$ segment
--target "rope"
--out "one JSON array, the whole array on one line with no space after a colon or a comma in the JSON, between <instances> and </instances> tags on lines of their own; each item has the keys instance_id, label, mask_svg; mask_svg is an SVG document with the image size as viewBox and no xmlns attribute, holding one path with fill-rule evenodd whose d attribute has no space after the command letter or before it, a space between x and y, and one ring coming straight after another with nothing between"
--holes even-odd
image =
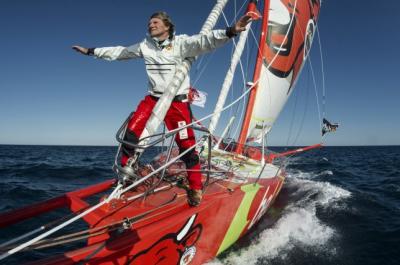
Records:
<instances>
[{"instance_id":1,"label":"rope","mask_svg":"<svg viewBox=\"0 0 400 265\"><path fill-rule=\"evenodd\" d=\"M290 137L292 132L294 121L296 115L296 111L298 99L299 92L298 94L297 90L293 93L295 93L295 101L293 109L292 118L291 120L289 129L288 134L287 140L286 142L286 146L289 146Z\"/></svg>"},{"instance_id":2,"label":"rope","mask_svg":"<svg viewBox=\"0 0 400 265\"><path fill-rule=\"evenodd\" d=\"M63 244L77 241L91 237L114 231L120 229L119 225L123 224L127 220L132 224L136 223L142 218L151 213L155 211L161 207L171 202L172 201L168 201L168 202L161 205L156 208L150 210L137 216L127 219L119 221L106 225L89 229L84 230L69 234L53 238L45 239L37 242L26 248L24 250L40 249L54 246ZM129 200L129 202L116 210L119 210L126 207L130 204L134 202L134 200ZM6 248L2 246L1 250L8 250L14 246L10 246ZM173 186L177 184L176 183L172 183ZM157 191L162 191L166 189L164 189Z\"/></svg>"},{"instance_id":3,"label":"rope","mask_svg":"<svg viewBox=\"0 0 400 265\"><path fill-rule=\"evenodd\" d=\"M319 43L320 59L321 63L322 79L322 112L323 118L325 118L327 114L326 113L326 92L325 81L324 62L323 58L322 47L321 43L319 30L318 26L316 26L318 42ZM322 136L321 142L323 142L324 136Z\"/></svg>"},{"instance_id":4,"label":"rope","mask_svg":"<svg viewBox=\"0 0 400 265\"><path fill-rule=\"evenodd\" d=\"M237 118L237 124L233 134L230 133L231 127L229 130L229 134L228 132L229 137L229 141L225 148L224 149L225 152L229 146L234 140L238 132L241 127L241 123L240 121L244 115L245 107L246 106L244 100L243 100L242 104L237 104L235 113L237 114L239 110L239 107L242 106L242 109L240 115L238 120ZM246 78L249 74L249 69L250 55L254 50L254 46L258 46L258 42L251 42L251 48L249 49L250 45L246 45L247 49L246 73ZM254 38L254 33L252 29L250 27L250 30ZM242 93L245 93L245 87L242 88ZM232 88L231 98L233 98L233 90ZM259 49L260 48L256 49L259 50Z\"/></svg>"},{"instance_id":5,"label":"rope","mask_svg":"<svg viewBox=\"0 0 400 265\"><path fill-rule=\"evenodd\" d=\"M296 144L299 137L302 131L302 130L304 123L305 118L308 107L308 101L310 86L309 87L310 76L310 72L308 67L307 83L306 87L307 89L307 93L305 99L306 97L306 101L304 105L305 106L304 109L302 119L300 123L300 127L295 138L294 142L293 143L293 147Z\"/></svg>"},{"instance_id":6,"label":"rope","mask_svg":"<svg viewBox=\"0 0 400 265\"><path fill-rule=\"evenodd\" d=\"M113 192L112 192L108 198L86 210L80 214L57 226L42 234L22 244L17 247L12 249L5 253L1 255L0 256L0 260L1 260L31 245L48 236L65 227L74 222L105 204L109 202L115 193L119 192L121 186L117 186Z\"/></svg>"},{"instance_id":7,"label":"rope","mask_svg":"<svg viewBox=\"0 0 400 265\"><path fill-rule=\"evenodd\" d=\"M325 80L324 63L323 57L322 48L320 37L319 28L320 27L316 26L317 36L319 45L320 57L321 64L322 78L322 95L323 113L323 117L325 117L326 113L325 109L326 101L326 93Z\"/></svg>"},{"instance_id":8,"label":"rope","mask_svg":"<svg viewBox=\"0 0 400 265\"><path fill-rule=\"evenodd\" d=\"M316 98L317 106L319 121L319 126L321 132L322 130L322 119L320 109L319 98L317 88L317 86L313 69L312 64L310 59L308 57L308 61L310 66L311 74L313 82L315 94ZM321 137L321 143L322 141L322 135Z\"/></svg>"}]
</instances>

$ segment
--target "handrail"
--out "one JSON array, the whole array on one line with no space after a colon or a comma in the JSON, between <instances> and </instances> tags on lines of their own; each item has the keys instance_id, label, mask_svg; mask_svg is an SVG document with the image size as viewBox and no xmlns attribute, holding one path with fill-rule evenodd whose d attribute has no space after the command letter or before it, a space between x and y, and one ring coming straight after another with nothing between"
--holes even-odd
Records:
<instances>
[{"instance_id":1,"label":"handrail","mask_svg":"<svg viewBox=\"0 0 400 265\"><path fill-rule=\"evenodd\" d=\"M133 148L142 150L139 152L142 153L148 148L152 147L161 142L163 142L167 139L171 137L175 137L177 133L189 127L196 131L204 132L207 135L203 135L199 141L193 146L170 161L172 150L172 148L174 141L170 142L167 153L167 158L164 165L159 168L146 176L145 176L140 179L136 178L134 182L123 190L125 191L130 189L142 183L144 179L148 179L149 177L162 170L161 175L159 181L150 188L146 193L146 195L156 188L161 183L164 178L166 170L168 166L182 157L185 153L201 144L202 146L207 138L208 140L208 166L207 175L203 190L205 189L209 182L211 169L211 154L212 136L207 128L203 127L198 127L193 125L177 128L167 133L163 132L154 134L140 139L138 143L133 143L129 141L123 139L125 134L126 134L128 121L132 114L132 112L119 129L116 134L116 140L120 143L118 151L115 161L113 169L120 178L122 173L122 181L124 178L124 173L126 173L118 164L117 158L120 152L122 144L127 145ZM158 136L162 136L161 137L151 142L146 140L153 138ZM146 144L139 144L143 141Z\"/></svg>"},{"instance_id":2,"label":"handrail","mask_svg":"<svg viewBox=\"0 0 400 265\"><path fill-rule=\"evenodd\" d=\"M193 130L200 131L210 134L209 130L207 128L194 126L192 123L192 125L174 129L175 130L165 133L163 132L150 135L140 139L138 144L133 143L122 139L125 136L121 136L122 130L125 127L124 135L125 133L127 128L126 127L125 128L126 124L124 121L124 123L119 130L118 130L116 135L116 139L119 143L128 145L128 146L139 149L146 149L155 145L170 137L175 135L180 131L188 128L192 128ZM139 143L148 139L150 139L161 135L162 137L152 142L141 145Z\"/></svg>"}]
</instances>

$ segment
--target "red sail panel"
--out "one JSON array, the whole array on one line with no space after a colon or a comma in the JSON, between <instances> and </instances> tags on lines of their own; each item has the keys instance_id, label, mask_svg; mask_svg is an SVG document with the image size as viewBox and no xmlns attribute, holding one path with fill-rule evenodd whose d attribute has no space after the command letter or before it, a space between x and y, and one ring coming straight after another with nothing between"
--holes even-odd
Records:
<instances>
[{"instance_id":1,"label":"red sail panel","mask_svg":"<svg viewBox=\"0 0 400 265\"><path fill-rule=\"evenodd\" d=\"M257 84L254 88L250 96L246 112L246 116L241 134L239 140L241 144L248 142L261 142L262 138L269 132L287 101L292 91L309 53L316 28L317 19L319 14L320 6L320 0L271 0L270 3L268 17L268 29L263 28L267 34L261 34L260 44L262 63L259 65L260 55L258 57L253 82Z\"/></svg>"}]
</instances>

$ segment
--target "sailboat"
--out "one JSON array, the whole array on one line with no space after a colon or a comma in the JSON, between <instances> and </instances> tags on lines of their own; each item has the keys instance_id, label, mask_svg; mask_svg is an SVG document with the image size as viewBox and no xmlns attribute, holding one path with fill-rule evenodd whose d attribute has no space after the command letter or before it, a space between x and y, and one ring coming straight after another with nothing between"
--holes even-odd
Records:
<instances>
[{"instance_id":1,"label":"sailboat","mask_svg":"<svg viewBox=\"0 0 400 265\"><path fill-rule=\"evenodd\" d=\"M116 133L120 146L115 159L114 169L116 177L105 182L66 193L62 196L9 212L0 214L0 227L4 228L14 224L63 207L69 209L72 214L49 223L0 245L2 263L6 264L9 257L23 251L84 242L75 249L29 263L34 264L201 264L211 260L229 248L261 219L277 197L284 183L286 175L284 157L320 147L319 144L280 153L268 152L264 140L292 92L309 53L320 9L320 0L250 0L247 4L246 14L251 16L253 20L248 26L257 25L261 26L253 77L244 93L236 100L226 106L226 98L249 31L242 32L235 46L235 50L214 111L202 120L212 117L208 129L195 123L189 125L201 135L195 147L200 151L204 189L203 200L198 207L189 207L184 186L186 170L177 149L170 140L185 127L169 132L158 132L161 123L176 92L196 58L189 58L179 67L167 93L160 98L140 139L136 144L124 141L126 121ZM240 135L236 141L225 140L226 129L219 138L214 133L221 113L243 98L247 98L247 106ZM155 156L150 163L142 162L139 154L128 167L122 168L118 163L122 143L144 150L157 145L167 146L165 151ZM218 0L199 33L206 33L212 29L228 0ZM88 225L87 229L60 235L59 230L83 219ZM100 199L95 202L89 198L100 195Z\"/></svg>"}]
</instances>

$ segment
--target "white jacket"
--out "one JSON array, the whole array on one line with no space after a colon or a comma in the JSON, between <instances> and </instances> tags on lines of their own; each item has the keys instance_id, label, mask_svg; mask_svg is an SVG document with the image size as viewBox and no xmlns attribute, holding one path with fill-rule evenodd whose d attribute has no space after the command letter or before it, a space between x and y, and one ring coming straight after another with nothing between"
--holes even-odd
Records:
<instances>
[{"instance_id":1,"label":"white jacket","mask_svg":"<svg viewBox=\"0 0 400 265\"><path fill-rule=\"evenodd\" d=\"M141 42L128 47L119 46L113 47L96 48L93 53L97 58L101 58L107 60L121 60L137 58L144 58L149 82L148 89L150 94L159 97L167 88L175 73L176 68L186 57L194 57L213 50L221 46L229 40L226 34L226 30L214 30L207 34L200 34L191 36L183 35L177 35L171 40L166 40L160 45L150 37L146 38ZM177 92L177 95L187 94L190 86L190 79L188 75Z\"/></svg>"}]
</instances>

